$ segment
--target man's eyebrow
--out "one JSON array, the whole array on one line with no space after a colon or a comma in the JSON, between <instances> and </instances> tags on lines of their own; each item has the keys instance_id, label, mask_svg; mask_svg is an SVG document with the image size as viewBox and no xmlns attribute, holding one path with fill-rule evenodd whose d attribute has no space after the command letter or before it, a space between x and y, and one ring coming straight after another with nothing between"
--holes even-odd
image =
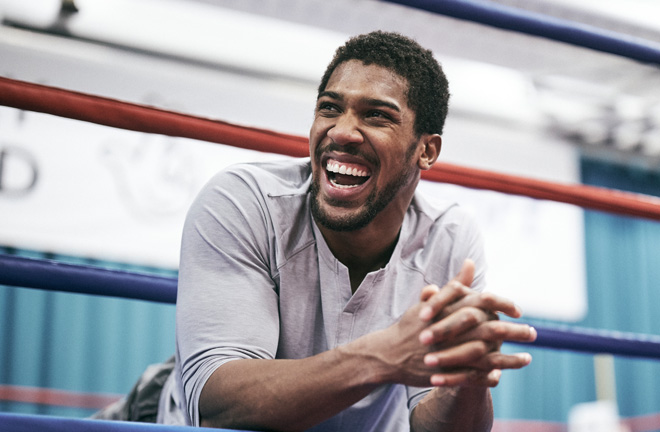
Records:
<instances>
[{"instance_id":1,"label":"man's eyebrow","mask_svg":"<svg viewBox=\"0 0 660 432\"><path fill-rule=\"evenodd\" d=\"M317 100L322 98L323 97L327 97L338 100L343 100L343 98L339 93L331 91L323 91L318 94L317 99Z\"/></svg>"},{"instance_id":2,"label":"man's eyebrow","mask_svg":"<svg viewBox=\"0 0 660 432\"><path fill-rule=\"evenodd\" d=\"M386 107L391 109L397 112L401 112L401 108L396 104L390 102L375 98L368 98L364 100L367 105L377 107ZM339 93L332 91L323 91L318 94L317 101L323 97L328 97L339 101L343 100L343 96Z\"/></svg>"},{"instance_id":3,"label":"man's eyebrow","mask_svg":"<svg viewBox=\"0 0 660 432\"><path fill-rule=\"evenodd\" d=\"M397 112L401 112L401 108L397 105L393 103L379 99L371 98L370 98L365 101L368 105L372 106L381 107L387 107Z\"/></svg>"}]
</instances>

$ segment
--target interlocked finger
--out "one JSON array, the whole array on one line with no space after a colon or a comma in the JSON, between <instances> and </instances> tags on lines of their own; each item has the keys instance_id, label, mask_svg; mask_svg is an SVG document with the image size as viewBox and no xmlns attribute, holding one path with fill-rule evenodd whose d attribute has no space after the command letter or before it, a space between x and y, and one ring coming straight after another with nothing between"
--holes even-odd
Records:
<instances>
[{"instance_id":1,"label":"interlocked finger","mask_svg":"<svg viewBox=\"0 0 660 432\"><path fill-rule=\"evenodd\" d=\"M522 314L522 313L519 307L509 300L489 292L472 292L468 295L467 295L446 307L444 313L448 315L464 307L474 307L495 313L500 312L514 318L519 318Z\"/></svg>"},{"instance_id":2,"label":"interlocked finger","mask_svg":"<svg viewBox=\"0 0 660 432\"><path fill-rule=\"evenodd\" d=\"M478 370L482 370L487 371L497 369L519 369L530 364L532 359L531 355L527 353L505 354L498 351L487 354L480 359L470 365L471 366Z\"/></svg>"},{"instance_id":3,"label":"interlocked finger","mask_svg":"<svg viewBox=\"0 0 660 432\"><path fill-rule=\"evenodd\" d=\"M469 288L457 281L451 281L441 289L440 289L427 300L420 311L419 318L425 321L429 321L433 319L449 305L454 303L473 292Z\"/></svg>"},{"instance_id":4,"label":"interlocked finger","mask_svg":"<svg viewBox=\"0 0 660 432\"><path fill-rule=\"evenodd\" d=\"M429 353L424 356L424 363L426 366L447 369L469 365L477 363L493 349L487 342L475 340L437 351Z\"/></svg>"},{"instance_id":5,"label":"interlocked finger","mask_svg":"<svg viewBox=\"0 0 660 432\"><path fill-rule=\"evenodd\" d=\"M434 323L426 329L421 332L419 338L422 344L427 345L438 344L451 341L459 335L472 329L487 321L492 320L492 314L477 308L471 307L466 307L457 311L441 320Z\"/></svg>"},{"instance_id":6,"label":"interlocked finger","mask_svg":"<svg viewBox=\"0 0 660 432\"><path fill-rule=\"evenodd\" d=\"M462 334L455 339L458 343L469 340L480 340L499 343L498 345L505 341L524 342L530 342L536 339L536 330L527 324L495 320L489 320L483 322Z\"/></svg>"},{"instance_id":7,"label":"interlocked finger","mask_svg":"<svg viewBox=\"0 0 660 432\"><path fill-rule=\"evenodd\" d=\"M432 386L459 386L470 387L474 386L489 387L494 387L498 385L501 377L501 371L496 369L489 371L471 370L460 370L436 374L432 375L430 382Z\"/></svg>"}]
</instances>

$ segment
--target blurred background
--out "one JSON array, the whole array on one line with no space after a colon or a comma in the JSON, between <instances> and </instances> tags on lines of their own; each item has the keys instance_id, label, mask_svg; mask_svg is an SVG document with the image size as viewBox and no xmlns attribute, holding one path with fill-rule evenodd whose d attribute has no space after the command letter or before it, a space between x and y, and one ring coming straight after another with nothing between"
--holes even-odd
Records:
<instances>
[{"instance_id":1,"label":"blurred background","mask_svg":"<svg viewBox=\"0 0 660 432\"><path fill-rule=\"evenodd\" d=\"M454 164L563 183L582 183L652 195L660 195L660 73L654 65L376 0L1 0L0 5L0 76L48 85L235 123L305 136L310 128L318 82L336 47L350 36L378 29L402 32L433 51L448 75L452 96L440 160ZM176 277L181 229L186 210L199 189L215 172L232 163L285 157L185 139L126 131L0 106L0 252ZM588 211L573 206L423 181L422 190L437 200L456 200L478 219L486 236L490 289L521 304L528 322L660 335L660 325L653 315L660 300L658 285L660 231L658 223ZM127 392L146 365L164 360L174 352L174 307L136 301L0 287L0 410L81 417L93 412L95 404L46 402L17 397L16 389L37 389L113 397ZM574 407L597 401L610 401L630 431L660 431L660 368L656 362L533 349L534 363L524 371L507 372L494 394L498 430L564 430ZM484 0L477 2L574 22L660 47L660 6L654 1Z\"/></svg>"}]
</instances>

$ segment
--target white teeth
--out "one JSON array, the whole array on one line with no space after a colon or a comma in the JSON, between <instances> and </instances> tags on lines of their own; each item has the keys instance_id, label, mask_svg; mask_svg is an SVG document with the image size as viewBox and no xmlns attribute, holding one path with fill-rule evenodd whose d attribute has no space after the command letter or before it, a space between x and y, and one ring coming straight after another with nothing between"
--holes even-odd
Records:
<instances>
[{"instance_id":1,"label":"white teeth","mask_svg":"<svg viewBox=\"0 0 660 432\"><path fill-rule=\"evenodd\" d=\"M345 165L340 165L339 163L328 161L326 168L328 171L341 174L362 177L368 176L367 172L363 170L359 170L354 167L348 167Z\"/></svg>"},{"instance_id":2,"label":"white teeth","mask_svg":"<svg viewBox=\"0 0 660 432\"><path fill-rule=\"evenodd\" d=\"M337 183L333 180L331 180L331 183L336 187L342 189L354 188L360 186L358 185L342 185Z\"/></svg>"}]
</instances>

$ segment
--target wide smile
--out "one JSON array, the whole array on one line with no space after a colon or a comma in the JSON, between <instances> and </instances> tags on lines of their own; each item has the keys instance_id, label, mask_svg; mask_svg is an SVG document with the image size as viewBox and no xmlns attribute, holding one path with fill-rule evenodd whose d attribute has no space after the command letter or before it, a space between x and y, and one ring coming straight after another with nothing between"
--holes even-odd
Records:
<instances>
[{"instance_id":1,"label":"wide smile","mask_svg":"<svg viewBox=\"0 0 660 432\"><path fill-rule=\"evenodd\" d=\"M328 159L326 162L326 171L328 179L333 186L340 188L356 188L363 184L369 179L371 174L369 168L361 164L341 162L334 159Z\"/></svg>"},{"instance_id":2,"label":"wide smile","mask_svg":"<svg viewBox=\"0 0 660 432\"><path fill-rule=\"evenodd\" d=\"M328 157L323 163L327 184L326 192L333 198L344 200L356 198L359 193L369 184L372 174L370 167L359 161L351 160L346 160L341 158Z\"/></svg>"}]
</instances>

